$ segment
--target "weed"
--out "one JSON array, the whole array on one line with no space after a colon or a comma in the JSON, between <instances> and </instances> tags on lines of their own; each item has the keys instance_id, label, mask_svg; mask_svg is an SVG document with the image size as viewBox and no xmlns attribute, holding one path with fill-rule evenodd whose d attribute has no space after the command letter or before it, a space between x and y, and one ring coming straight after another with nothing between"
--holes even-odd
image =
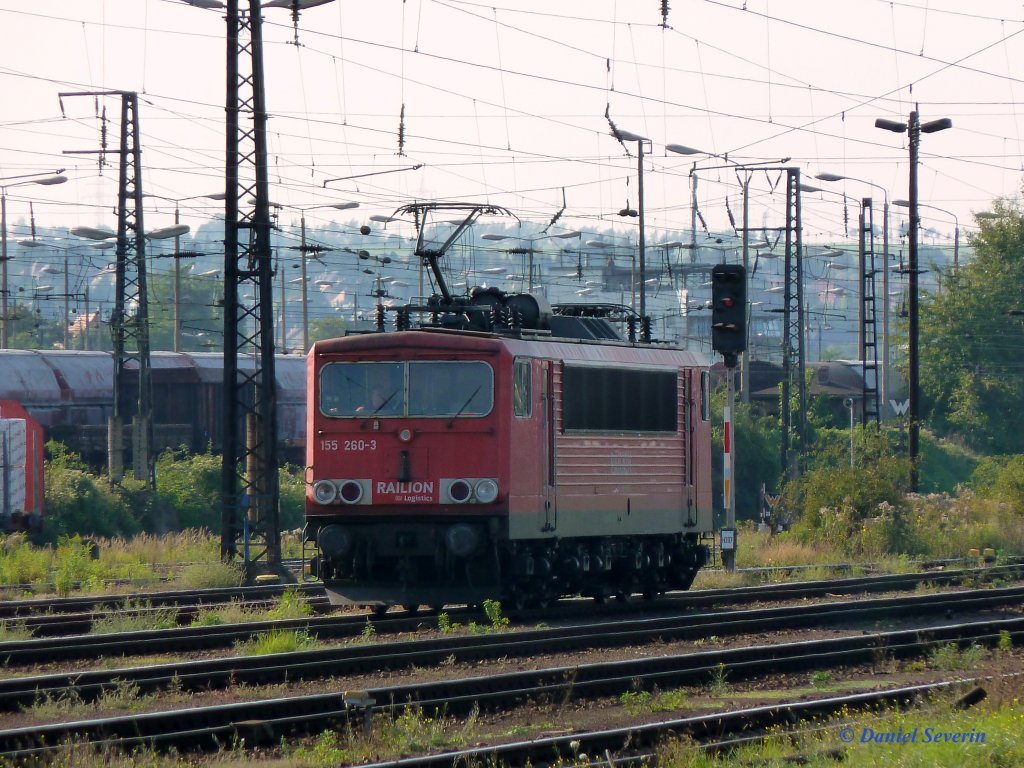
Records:
<instances>
[{"instance_id":1,"label":"weed","mask_svg":"<svg viewBox=\"0 0 1024 768\"><path fill-rule=\"evenodd\" d=\"M32 632L26 625L24 621L6 621L0 623L0 642L14 641L31 639L33 636Z\"/></svg>"},{"instance_id":2,"label":"weed","mask_svg":"<svg viewBox=\"0 0 1024 768\"><path fill-rule=\"evenodd\" d=\"M451 622L448 612L440 612L437 618L439 631L445 634L453 634L458 632L463 628L461 624ZM473 630L478 626L471 622L469 629Z\"/></svg>"},{"instance_id":3,"label":"weed","mask_svg":"<svg viewBox=\"0 0 1024 768\"><path fill-rule=\"evenodd\" d=\"M268 611L268 619L287 619L304 618L312 615L313 611L308 602L295 589L288 589L280 595L274 607Z\"/></svg>"},{"instance_id":4,"label":"weed","mask_svg":"<svg viewBox=\"0 0 1024 768\"><path fill-rule=\"evenodd\" d=\"M493 629L498 631L506 629L510 625L510 620L502 615L502 607L500 602L490 599L483 600L483 607L485 614L490 622Z\"/></svg>"},{"instance_id":5,"label":"weed","mask_svg":"<svg viewBox=\"0 0 1024 768\"><path fill-rule=\"evenodd\" d=\"M621 694L619 698L620 703L631 715L635 715L650 711L651 702L653 697L650 691L628 691Z\"/></svg>"},{"instance_id":6,"label":"weed","mask_svg":"<svg viewBox=\"0 0 1024 768\"><path fill-rule=\"evenodd\" d=\"M373 624L367 619L365 624L361 632L361 638L366 642L371 642L376 638L377 632Z\"/></svg>"},{"instance_id":7,"label":"weed","mask_svg":"<svg viewBox=\"0 0 1024 768\"><path fill-rule=\"evenodd\" d=\"M975 643L961 650L957 643L952 642L934 648L929 655L929 659L932 666L943 671L955 671L973 668L981 662L985 655L985 648Z\"/></svg>"},{"instance_id":8,"label":"weed","mask_svg":"<svg viewBox=\"0 0 1024 768\"><path fill-rule=\"evenodd\" d=\"M646 712L668 712L678 710L688 705L688 695L686 691L679 689L674 690L649 692L641 690L628 692L621 694L619 699L624 708L632 715L636 715Z\"/></svg>"},{"instance_id":9,"label":"weed","mask_svg":"<svg viewBox=\"0 0 1024 768\"><path fill-rule=\"evenodd\" d=\"M91 634L106 634L124 632L170 629L178 626L178 607L154 608L151 603L143 601L126 601L122 611L105 615L94 617L91 630Z\"/></svg>"},{"instance_id":10,"label":"weed","mask_svg":"<svg viewBox=\"0 0 1024 768\"><path fill-rule=\"evenodd\" d=\"M997 644L997 650L1002 653L1007 653L1013 650L1013 641L1010 632L1006 630L1000 630L999 637Z\"/></svg>"},{"instance_id":11,"label":"weed","mask_svg":"<svg viewBox=\"0 0 1024 768\"><path fill-rule=\"evenodd\" d=\"M247 655L267 655L305 650L315 645L317 639L304 630L273 630L273 631L256 635L248 640L236 643L236 649Z\"/></svg>"},{"instance_id":12,"label":"weed","mask_svg":"<svg viewBox=\"0 0 1024 768\"><path fill-rule=\"evenodd\" d=\"M191 589L206 588L226 588L239 586L244 581L244 575L242 567L235 563L228 563L217 560L192 563L184 566L178 574L178 578L183 585Z\"/></svg>"},{"instance_id":13,"label":"weed","mask_svg":"<svg viewBox=\"0 0 1024 768\"><path fill-rule=\"evenodd\" d=\"M813 672L810 676L810 684L815 688L824 688L829 686L833 679L833 675L831 671L827 670L820 670Z\"/></svg>"},{"instance_id":14,"label":"weed","mask_svg":"<svg viewBox=\"0 0 1024 768\"><path fill-rule=\"evenodd\" d=\"M144 702L139 695L140 689L138 684L130 681L122 680L114 680L113 688L104 688L97 700L97 708L104 710L139 710L143 708Z\"/></svg>"},{"instance_id":15,"label":"weed","mask_svg":"<svg viewBox=\"0 0 1024 768\"><path fill-rule=\"evenodd\" d=\"M718 697L724 696L728 692L727 671L724 663L719 662L712 672L709 686L709 690L712 695Z\"/></svg>"}]
</instances>

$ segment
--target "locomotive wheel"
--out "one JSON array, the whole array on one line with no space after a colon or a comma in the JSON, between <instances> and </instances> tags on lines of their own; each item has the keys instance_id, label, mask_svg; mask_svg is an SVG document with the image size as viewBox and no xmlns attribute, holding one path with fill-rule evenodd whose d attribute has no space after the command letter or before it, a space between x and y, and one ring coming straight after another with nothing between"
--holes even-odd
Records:
<instances>
[{"instance_id":1,"label":"locomotive wheel","mask_svg":"<svg viewBox=\"0 0 1024 768\"><path fill-rule=\"evenodd\" d=\"M527 590L519 588L514 588L512 594L512 607L517 611L523 611L530 607L533 601L532 596Z\"/></svg>"},{"instance_id":2,"label":"locomotive wheel","mask_svg":"<svg viewBox=\"0 0 1024 768\"><path fill-rule=\"evenodd\" d=\"M621 604L626 604L632 601L633 595L632 591L622 591L616 593L615 597L617 601Z\"/></svg>"},{"instance_id":3,"label":"locomotive wheel","mask_svg":"<svg viewBox=\"0 0 1024 768\"><path fill-rule=\"evenodd\" d=\"M419 611L420 606L417 604L406 604L402 606L409 615L416 615Z\"/></svg>"},{"instance_id":4,"label":"locomotive wheel","mask_svg":"<svg viewBox=\"0 0 1024 768\"><path fill-rule=\"evenodd\" d=\"M387 612L390 606L385 604L381 605L377 605L369 606L373 616L379 618L384 616Z\"/></svg>"}]
</instances>

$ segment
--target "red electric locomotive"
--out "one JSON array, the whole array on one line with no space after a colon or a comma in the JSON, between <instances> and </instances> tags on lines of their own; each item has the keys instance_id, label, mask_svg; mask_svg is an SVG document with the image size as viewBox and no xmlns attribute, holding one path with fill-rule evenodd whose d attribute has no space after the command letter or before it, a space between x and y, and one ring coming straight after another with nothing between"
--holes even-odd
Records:
<instances>
[{"instance_id":1,"label":"red electric locomotive","mask_svg":"<svg viewBox=\"0 0 1024 768\"><path fill-rule=\"evenodd\" d=\"M442 281L442 295L431 300L429 326L410 329L409 315L398 314L398 331L361 334L316 342L308 355L306 534L317 545L316 570L334 601L385 607L477 603L496 597L517 608L576 593L602 599L688 588L709 555L712 521L708 363L700 354L664 345L623 341L602 318L551 314L541 298L476 289L464 301L446 295Z\"/></svg>"}]
</instances>

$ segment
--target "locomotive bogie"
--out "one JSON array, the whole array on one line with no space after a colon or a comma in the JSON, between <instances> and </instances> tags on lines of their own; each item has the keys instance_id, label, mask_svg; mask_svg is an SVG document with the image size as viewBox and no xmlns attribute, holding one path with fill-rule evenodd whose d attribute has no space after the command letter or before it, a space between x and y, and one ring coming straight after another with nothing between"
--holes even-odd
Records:
<instances>
[{"instance_id":1,"label":"locomotive bogie","mask_svg":"<svg viewBox=\"0 0 1024 768\"><path fill-rule=\"evenodd\" d=\"M503 597L519 607L573 594L607 597L687 588L709 555L700 538L712 530L706 361L687 351L628 344L586 344L475 333L401 331L317 342L309 356L307 535L320 547L318 570L335 602L435 605Z\"/></svg>"}]
</instances>

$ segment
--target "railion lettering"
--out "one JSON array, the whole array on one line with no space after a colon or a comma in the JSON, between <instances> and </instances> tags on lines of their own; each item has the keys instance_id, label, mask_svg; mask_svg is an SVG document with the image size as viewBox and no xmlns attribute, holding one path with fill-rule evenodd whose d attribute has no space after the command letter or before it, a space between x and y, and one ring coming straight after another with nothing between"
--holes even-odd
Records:
<instances>
[{"instance_id":1,"label":"railion lettering","mask_svg":"<svg viewBox=\"0 0 1024 768\"><path fill-rule=\"evenodd\" d=\"M393 495L414 494L434 495L434 481L428 481L398 482L391 481L378 481L376 487L376 494L389 494Z\"/></svg>"}]
</instances>

